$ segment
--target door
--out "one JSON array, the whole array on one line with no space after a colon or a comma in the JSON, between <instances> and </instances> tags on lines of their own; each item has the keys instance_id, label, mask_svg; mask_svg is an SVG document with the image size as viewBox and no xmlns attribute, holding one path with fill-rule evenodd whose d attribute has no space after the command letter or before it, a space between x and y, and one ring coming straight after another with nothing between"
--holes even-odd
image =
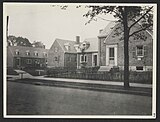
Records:
<instances>
[{"instance_id":1,"label":"door","mask_svg":"<svg viewBox=\"0 0 160 122\"><path fill-rule=\"evenodd\" d=\"M20 66L20 58L16 58L15 63L16 68L19 68Z\"/></svg>"},{"instance_id":2,"label":"door","mask_svg":"<svg viewBox=\"0 0 160 122\"><path fill-rule=\"evenodd\" d=\"M110 47L109 50L109 65L115 65L115 52L114 54L115 50L114 47Z\"/></svg>"},{"instance_id":3,"label":"door","mask_svg":"<svg viewBox=\"0 0 160 122\"><path fill-rule=\"evenodd\" d=\"M93 59L92 64L93 67L97 66L97 54L93 54L93 55L92 61Z\"/></svg>"},{"instance_id":4,"label":"door","mask_svg":"<svg viewBox=\"0 0 160 122\"><path fill-rule=\"evenodd\" d=\"M106 48L106 66L117 66L117 45L107 45Z\"/></svg>"}]
</instances>

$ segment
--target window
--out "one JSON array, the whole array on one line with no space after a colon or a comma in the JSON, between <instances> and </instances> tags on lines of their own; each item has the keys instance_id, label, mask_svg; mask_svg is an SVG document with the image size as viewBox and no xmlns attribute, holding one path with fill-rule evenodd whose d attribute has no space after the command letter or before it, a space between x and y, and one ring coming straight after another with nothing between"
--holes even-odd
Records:
<instances>
[{"instance_id":1,"label":"window","mask_svg":"<svg viewBox=\"0 0 160 122\"><path fill-rule=\"evenodd\" d=\"M26 55L29 56L30 56L30 52L28 51L26 51Z\"/></svg>"},{"instance_id":2,"label":"window","mask_svg":"<svg viewBox=\"0 0 160 122\"><path fill-rule=\"evenodd\" d=\"M58 48L56 46L55 48L55 52L58 52Z\"/></svg>"},{"instance_id":3,"label":"window","mask_svg":"<svg viewBox=\"0 0 160 122\"><path fill-rule=\"evenodd\" d=\"M47 57L47 53L45 52L43 53L45 57Z\"/></svg>"},{"instance_id":4,"label":"window","mask_svg":"<svg viewBox=\"0 0 160 122\"><path fill-rule=\"evenodd\" d=\"M70 50L70 46L68 45L65 46L65 47L67 50L68 52Z\"/></svg>"},{"instance_id":5,"label":"window","mask_svg":"<svg viewBox=\"0 0 160 122\"><path fill-rule=\"evenodd\" d=\"M141 45L137 46L136 50L137 48L136 53L138 57L143 57L144 51L143 52L143 47L144 46Z\"/></svg>"},{"instance_id":6,"label":"window","mask_svg":"<svg viewBox=\"0 0 160 122\"><path fill-rule=\"evenodd\" d=\"M34 53L35 56L38 56L38 52L36 50Z\"/></svg>"},{"instance_id":7,"label":"window","mask_svg":"<svg viewBox=\"0 0 160 122\"><path fill-rule=\"evenodd\" d=\"M143 66L136 66L136 70L141 71L143 71Z\"/></svg>"},{"instance_id":8,"label":"window","mask_svg":"<svg viewBox=\"0 0 160 122\"><path fill-rule=\"evenodd\" d=\"M15 53L17 55L21 54L20 53L19 50L16 50Z\"/></svg>"},{"instance_id":9,"label":"window","mask_svg":"<svg viewBox=\"0 0 160 122\"><path fill-rule=\"evenodd\" d=\"M70 49L70 42L69 44L68 42L64 44L65 47L68 52Z\"/></svg>"},{"instance_id":10,"label":"window","mask_svg":"<svg viewBox=\"0 0 160 122\"><path fill-rule=\"evenodd\" d=\"M47 66L48 62L48 61L46 60L45 62Z\"/></svg>"},{"instance_id":11,"label":"window","mask_svg":"<svg viewBox=\"0 0 160 122\"><path fill-rule=\"evenodd\" d=\"M28 59L26 60L27 64L31 64L32 62L32 60L30 59Z\"/></svg>"},{"instance_id":12,"label":"window","mask_svg":"<svg viewBox=\"0 0 160 122\"><path fill-rule=\"evenodd\" d=\"M34 63L35 61L35 64L40 64L40 60L39 59L35 59Z\"/></svg>"},{"instance_id":13,"label":"window","mask_svg":"<svg viewBox=\"0 0 160 122\"><path fill-rule=\"evenodd\" d=\"M19 51L16 51L16 55L19 55L20 54Z\"/></svg>"},{"instance_id":14,"label":"window","mask_svg":"<svg viewBox=\"0 0 160 122\"><path fill-rule=\"evenodd\" d=\"M81 62L87 62L87 56L85 55L81 55L80 59L81 57Z\"/></svg>"},{"instance_id":15,"label":"window","mask_svg":"<svg viewBox=\"0 0 160 122\"><path fill-rule=\"evenodd\" d=\"M19 66L20 66L20 59L18 57L16 60L16 65Z\"/></svg>"},{"instance_id":16,"label":"window","mask_svg":"<svg viewBox=\"0 0 160 122\"><path fill-rule=\"evenodd\" d=\"M55 57L55 61L58 61L58 57Z\"/></svg>"},{"instance_id":17,"label":"window","mask_svg":"<svg viewBox=\"0 0 160 122\"><path fill-rule=\"evenodd\" d=\"M109 60L114 60L114 48L109 48Z\"/></svg>"}]
</instances>

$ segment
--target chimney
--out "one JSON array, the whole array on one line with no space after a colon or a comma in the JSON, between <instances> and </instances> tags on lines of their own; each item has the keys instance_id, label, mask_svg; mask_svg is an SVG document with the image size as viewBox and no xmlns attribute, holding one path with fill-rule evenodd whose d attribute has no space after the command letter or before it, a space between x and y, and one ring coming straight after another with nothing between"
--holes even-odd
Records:
<instances>
[{"instance_id":1,"label":"chimney","mask_svg":"<svg viewBox=\"0 0 160 122\"><path fill-rule=\"evenodd\" d=\"M76 36L76 44L80 44L80 36Z\"/></svg>"},{"instance_id":2,"label":"chimney","mask_svg":"<svg viewBox=\"0 0 160 122\"><path fill-rule=\"evenodd\" d=\"M99 32L100 35L101 33L103 30L104 29L100 29Z\"/></svg>"}]
</instances>

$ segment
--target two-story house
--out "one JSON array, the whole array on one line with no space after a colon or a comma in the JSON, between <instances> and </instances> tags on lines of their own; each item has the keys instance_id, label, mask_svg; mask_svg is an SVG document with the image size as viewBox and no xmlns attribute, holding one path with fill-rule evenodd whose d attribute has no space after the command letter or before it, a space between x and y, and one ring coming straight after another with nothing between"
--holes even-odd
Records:
<instances>
[{"instance_id":1,"label":"two-story house","mask_svg":"<svg viewBox=\"0 0 160 122\"><path fill-rule=\"evenodd\" d=\"M47 60L48 56L48 49L40 48L31 47L19 46L7 46L7 67L15 68L15 69L32 68L37 68L46 67L48 62Z\"/></svg>"},{"instance_id":2,"label":"two-story house","mask_svg":"<svg viewBox=\"0 0 160 122\"><path fill-rule=\"evenodd\" d=\"M77 37L77 41L73 41L61 39L55 39L55 41L54 42L49 50L48 55L48 67L65 67L76 68L77 66L77 53L78 43L80 42L77 42L79 38L80 37Z\"/></svg>"}]
</instances>

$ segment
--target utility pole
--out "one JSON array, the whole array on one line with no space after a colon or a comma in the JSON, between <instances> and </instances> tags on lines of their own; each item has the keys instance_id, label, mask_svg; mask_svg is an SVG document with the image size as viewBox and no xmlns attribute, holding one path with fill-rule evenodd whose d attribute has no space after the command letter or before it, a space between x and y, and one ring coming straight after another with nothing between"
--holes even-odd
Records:
<instances>
[{"instance_id":1,"label":"utility pole","mask_svg":"<svg viewBox=\"0 0 160 122\"><path fill-rule=\"evenodd\" d=\"M6 30L6 34L7 44L8 42L8 27L9 23L8 25L9 21L9 16L7 16L7 21Z\"/></svg>"}]
</instances>

